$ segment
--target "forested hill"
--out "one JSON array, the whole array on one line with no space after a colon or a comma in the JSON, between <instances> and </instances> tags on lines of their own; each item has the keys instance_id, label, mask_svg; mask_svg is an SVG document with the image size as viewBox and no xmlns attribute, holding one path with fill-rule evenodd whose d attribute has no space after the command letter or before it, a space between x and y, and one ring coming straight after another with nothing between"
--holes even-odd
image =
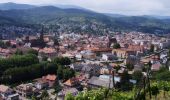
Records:
<instances>
[{"instance_id":1,"label":"forested hill","mask_svg":"<svg viewBox=\"0 0 170 100\"><path fill-rule=\"evenodd\" d=\"M35 7L27 9L22 9L2 10L0 12L0 24L14 24L18 23L23 25L24 24L39 24L54 25L59 25L61 29L65 30L67 29L73 31L81 32L83 31L91 33L102 33L104 29L108 29L112 31L140 31L150 33L170 33L170 20L168 19L158 19L153 17L139 16L116 16L116 17L106 14L97 13L92 11L82 9L78 9L74 8L63 9L53 6L42 6L40 7Z\"/></svg>"}]
</instances>

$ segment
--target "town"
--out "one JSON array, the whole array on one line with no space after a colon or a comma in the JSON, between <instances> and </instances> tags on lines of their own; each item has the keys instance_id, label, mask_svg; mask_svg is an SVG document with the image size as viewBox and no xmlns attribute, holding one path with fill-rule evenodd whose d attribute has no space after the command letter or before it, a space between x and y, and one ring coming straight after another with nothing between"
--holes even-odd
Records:
<instances>
[{"instance_id":1,"label":"town","mask_svg":"<svg viewBox=\"0 0 170 100\"><path fill-rule=\"evenodd\" d=\"M37 100L75 100L67 98L73 98L86 91L103 88L106 89L113 89L121 91L132 91L134 87L138 87L135 93L136 97L132 96L132 98L139 98L142 94L140 90L143 90L143 93L147 94L144 88L149 88L149 93L150 97L159 94L152 91L156 91L152 83L155 84L153 80L166 81L170 80L170 76L168 76L170 68L169 57L170 53L169 50L170 44L170 40L168 37L158 36L153 34L149 34L140 32L114 32L113 35L106 35L104 36L100 35L72 33L45 33L42 28L42 31L36 35L25 35L21 37L17 37L16 39L1 39L0 44L0 91L0 100L30 100L28 99ZM168 85L164 86L169 92ZM94 99L95 100L104 100L103 98L99 99ZM133 100L131 99L119 99L122 100ZM91 100L93 99L82 99L85 100ZM166 74L162 73L166 71ZM140 100L145 100L143 99L137 99ZM151 91L152 95L150 95Z\"/></svg>"}]
</instances>

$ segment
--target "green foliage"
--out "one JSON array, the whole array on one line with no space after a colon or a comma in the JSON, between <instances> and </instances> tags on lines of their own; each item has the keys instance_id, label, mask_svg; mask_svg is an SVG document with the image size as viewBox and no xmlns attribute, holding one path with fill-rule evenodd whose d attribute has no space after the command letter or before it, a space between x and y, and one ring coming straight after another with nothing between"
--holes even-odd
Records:
<instances>
[{"instance_id":1,"label":"green foliage","mask_svg":"<svg viewBox=\"0 0 170 100\"><path fill-rule=\"evenodd\" d=\"M73 96L74 95L71 95L70 93L66 95L65 100L75 100Z\"/></svg>"},{"instance_id":2,"label":"green foliage","mask_svg":"<svg viewBox=\"0 0 170 100\"><path fill-rule=\"evenodd\" d=\"M151 86L151 92L153 96L154 94L155 98L159 93L159 89L157 85L155 84Z\"/></svg>"},{"instance_id":3,"label":"green foliage","mask_svg":"<svg viewBox=\"0 0 170 100\"><path fill-rule=\"evenodd\" d=\"M0 59L0 75L6 70L10 68L19 67L23 67L28 66L33 64L37 64L39 62L39 58L38 60L37 56L30 54L28 55L15 55L9 58L5 59Z\"/></svg>"},{"instance_id":4,"label":"green foliage","mask_svg":"<svg viewBox=\"0 0 170 100\"><path fill-rule=\"evenodd\" d=\"M48 57L46 56L42 56L42 61L47 61L48 59Z\"/></svg>"},{"instance_id":5,"label":"green foliage","mask_svg":"<svg viewBox=\"0 0 170 100\"><path fill-rule=\"evenodd\" d=\"M112 96L112 100L135 100L133 99L134 97L134 93L130 92L113 92Z\"/></svg>"},{"instance_id":6,"label":"green foliage","mask_svg":"<svg viewBox=\"0 0 170 100\"><path fill-rule=\"evenodd\" d=\"M58 64L65 65L70 65L71 64L71 60L69 58L65 57L58 57L54 59L53 62Z\"/></svg>"},{"instance_id":7,"label":"green foliage","mask_svg":"<svg viewBox=\"0 0 170 100\"><path fill-rule=\"evenodd\" d=\"M67 68L63 70L63 79L67 80L68 79L71 77L75 76L75 71L72 69Z\"/></svg>"},{"instance_id":8,"label":"green foliage","mask_svg":"<svg viewBox=\"0 0 170 100\"><path fill-rule=\"evenodd\" d=\"M33 49L29 49L27 53L29 54L33 54L37 56L38 56L38 51Z\"/></svg>"},{"instance_id":9,"label":"green foliage","mask_svg":"<svg viewBox=\"0 0 170 100\"><path fill-rule=\"evenodd\" d=\"M48 92L46 91L48 90L43 90L43 91L40 97L42 100L48 100L49 96Z\"/></svg>"},{"instance_id":10,"label":"green foliage","mask_svg":"<svg viewBox=\"0 0 170 100\"><path fill-rule=\"evenodd\" d=\"M0 40L0 47L3 48L7 48L8 47L4 42Z\"/></svg>"},{"instance_id":11,"label":"green foliage","mask_svg":"<svg viewBox=\"0 0 170 100\"><path fill-rule=\"evenodd\" d=\"M43 62L43 63L31 65L27 67L20 67L10 68L5 71L2 76L2 82L5 83L11 84L14 83L23 82L21 81L26 81L41 77L41 76L49 74L54 74L57 72L54 70L57 70L57 66L56 65L45 62Z\"/></svg>"},{"instance_id":12,"label":"green foliage","mask_svg":"<svg viewBox=\"0 0 170 100\"><path fill-rule=\"evenodd\" d=\"M128 91L132 89L133 88L133 84L129 82L130 77L127 71L125 71L122 75L121 81L120 85L121 85L120 89L124 91Z\"/></svg>"},{"instance_id":13,"label":"green foliage","mask_svg":"<svg viewBox=\"0 0 170 100\"><path fill-rule=\"evenodd\" d=\"M123 31L140 31L148 33L154 33L159 32L155 30L160 30L160 32L164 33L168 33L170 28L170 21L168 20L162 20L153 18L143 17L139 17L135 16L131 17L109 17L105 15L89 11L77 9L60 9L55 7L49 6L45 7L36 7L32 9L22 10L17 10L1 11L0 14L0 24L6 24L11 25L11 26L16 24L21 26L26 23L27 24L45 24L52 25L56 26L50 29L51 30L56 31L58 25L65 25L68 27L64 27L64 30L68 31L68 29L71 31L98 34L103 34L103 29L109 28L111 30L118 31L122 30ZM93 22L94 23L96 24L98 30L94 30L91 26ZM80 27L84 25L88 25L87 28L83 29Z\"/></svg>"},{"instance_id":14,"label":"green foliage","mask_svg":"<svg viewBox=\"0 0 170 100\"><path fill-rule=\"evenodd\" d=\"M122 67L118 65L113 68L117 71L116 72L118 72L118 70L122 69L120 68Z\"/></svg>"},{"instance_id":15,"label":"green foliage","mask_svg":"<svg viewBox=\"0 0 170 100\"><path fill-rule=\"evenodd\" d=\"M75 71L72 69L61 66L59 66L57 71L57 75L60 81L62 79L66 80L70 78L75 76Z\"/></svg>"},{"instance_id":16,"label":"green foliage","mask_svg":"<svg viewBox=\"0 0 170 100\"><path fill-rule=\"evenodd\" d=\"M59 79L59 80L63 79L63 70L62 66L59 66L57 71L57 75Z\"/></svg>"},{"instance_id":17,"label":"green foliage","mask_svg":"<svg viewBox=\"0 0 170 100\"><path fill-rule=\"evenodd\" d=\"M161 70L157 73L155 75L156 80L157 80L160 81L158 80L166 81L170 81L170 72L167 70L163 69Z\"/></svg>"},{"instance_id":18,"label":"green foliage","mask_svg":"<svg viewBox=\"0 0 170 100\"><path fill-rule=\"evenodd\" d=\"M122 92L114 90L110 90L103 88L104 89L99 88L101 89L94 89L87 91L81 92L76 96L74 97L70 94L67 95L65 99L66 100L134 100L134 94L136 94L132 91L126 92ZM107 90L109 93L107 95Z\"/></svg>"},{"instance_id":19,"label":"green foliage","mask_svg":"<svg viewBox=\"0 0 170 100\"><path fill-rule=\"evenodd\" d=\"M54 39L54 45L59 46L59 43L58 39Z\"/></svg>"},{"instance_id":20,"label":"green foliage","mask_svg":"<svg viewBox=\"0 0 170 100\"><path fill-rule=\"evenodd\" d=\"M134 69L134 65L132 64L127 64L126 66L129 71L130 69L130 71Z\"/></svg>"},{"instance_id":21,"label":"green foliage","mask_svg":"<svg viewBox=\"0 0 170 100\"><path fill-rule=\"evenodd\" d=\"M17 49L15 53L15 55L23 55L23 51L19 49Z\"/></svg>"},{"instance_id":22,"label":"green foliage","mask_svg":"<svg viewBox=\"0 0 170 100\"><path fill-rule=\"evenodd\" d=\"M119 43L115 43L113 46L114 49L117 49L121 48L120 44Z\"/></svg>"},{"instance_id":23,"label":"green foliage","mask_svg":"<svg viewBox=\"0 0 170 100\"><path fill-rule=\"evenodd\" d=\"M152 43L150 47L150 52L154 52L154 45Z\"/></svg>"},{"instance_id":24,"label":"green foliage","mask_svg":"<svg viewBox=\"0 0 170 100\"><path fill-rule=\"evenodd\" d=\"M132 74L132 79L137 80L135 81L140 82L141 81L143 76L142 71L134 71L133 76Z\"/></svg>"}]
</instances>

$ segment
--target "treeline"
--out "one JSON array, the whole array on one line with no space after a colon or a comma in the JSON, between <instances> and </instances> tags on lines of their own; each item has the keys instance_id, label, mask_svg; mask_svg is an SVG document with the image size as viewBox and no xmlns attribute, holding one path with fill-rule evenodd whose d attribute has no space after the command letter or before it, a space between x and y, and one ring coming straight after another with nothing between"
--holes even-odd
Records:
<instances>
[{"instance_id":1,"label":"treeline","mask_svg":"<svg viewBox=\"0 0 170 100\"><path fill-rule=\"evenodd\" d=\"M39 63L39 60L37 56L32 54L28 54L26 55L15 55L9 58L5 59L0 59L0 75L2 75L2 73L6 70L10 68L20 67L29 66L30 65Z\"/></svg>"},{"instance_id":2,"label":"treeline","mask_svg":"<svg viewBox=\"0 0 170 100\"><path fill-rule=\"evenodd\" d=\"M13 83L17 83L30 80L41 77L41 76L49 74L56 74L57 65L47 62L43 62L41 63L32 65L24 67L19 67L7 69L3 74L1 79L2 83L10 84Z\"/></svg>"},{"instance_id":3,"label":"treeline","mask_svg":"<svg viewBox=\"0 0 170 100\"><path fill-rule=\"evenodd\" d=\"M66 80L74 76L75 74L74 70L67 67L64 67L64 65L67 65L71 63L71 62L68 58L56 58L54 61L50 62L38 62L38 59L36 55L16 55L18 56L14 56L11 58L5 59L1 59L0 64L4 63L7 64L2 66L8 68L3 68L6 70L2 70L2 74L0 78L0 83L7 84L11 84L18 83L31 80L42 77L43 76L49 74L56 74L59 78L61 80ZM60 59L60 62L58 62L59 60ZM6 63L9 62L8 64Z\"/></svg>"}]
</instances>

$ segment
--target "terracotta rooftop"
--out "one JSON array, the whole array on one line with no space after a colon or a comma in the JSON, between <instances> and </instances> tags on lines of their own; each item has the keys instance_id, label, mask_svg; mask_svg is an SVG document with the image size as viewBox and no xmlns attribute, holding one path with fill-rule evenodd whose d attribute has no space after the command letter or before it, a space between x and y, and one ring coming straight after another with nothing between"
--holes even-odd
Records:
<instances>
[{"instance_id":1,"label":"terracotta rooftop","mask_svg":"<svg viewBox=\"0 0 170 100\"><path fill-rule=\"evenodd\" d=\"M0 85L0 92L6 92L9 88L9 87L4 85Z\"/></svg>"},{"instance_id":2,"label":"terracotta rooftop","mask_svg":"<svg viewBox=\"0 0 170 100\"><path fill-rule=\"evenodd\" d=\"M46 80L55 81L57 77L56 75L52 75L48 74L50 75L44 76Z\"/></svg>"},{"instance_id":3,"label":"terracotta rooftop","mask_svg":"<svg viewBox=\"0 0 170 100\"><path fill-rule=\"evenodd\" d=\"M78 80L77 78L72 78L68 80L63 84L69 86L75 86L73 85L77 84Z\"/></svg>"}]
</instances>

